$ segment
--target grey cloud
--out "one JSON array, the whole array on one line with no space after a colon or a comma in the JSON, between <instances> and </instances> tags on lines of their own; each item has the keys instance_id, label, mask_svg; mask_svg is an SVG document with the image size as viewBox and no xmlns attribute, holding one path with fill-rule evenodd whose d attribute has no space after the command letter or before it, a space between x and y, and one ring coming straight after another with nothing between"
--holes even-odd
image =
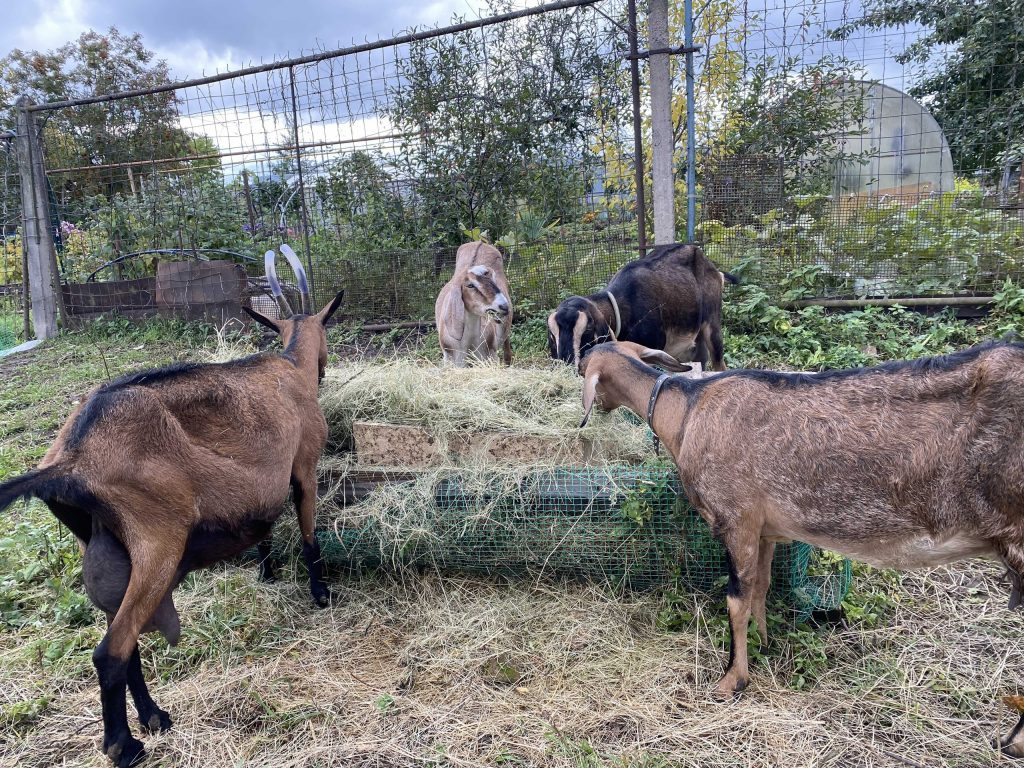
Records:
<instances>
[{"instance_id":1,"label":"grey cloud","mask_svg":"<svg viewBox=\"0 0 1024 768\"><path fill-rule=\"evenodd\" d=\"M448 23L453 9L465 14L481 3L477 0L449 0L429 4L408 0L251 0L245 3L201 0L71 0L63 5L76 9L69 21L56 3L39 0L15 0L4 10L4 24L0 26L0 57L15 47L26 49L48 49L76 38L86 28L101 30L114 26L127 33L140 32L146 45L171 62L177 77L196 76L204 62L190 62L189 53L198 50L206 53L208 60L225 60L230 56L235 66L299 55L315 49L329 49L386 37L415 25ZM33 40L26 32L43 19L52 19L57 28L50 32L62 36L60 42Z\"/></svg>"}]
</instances>

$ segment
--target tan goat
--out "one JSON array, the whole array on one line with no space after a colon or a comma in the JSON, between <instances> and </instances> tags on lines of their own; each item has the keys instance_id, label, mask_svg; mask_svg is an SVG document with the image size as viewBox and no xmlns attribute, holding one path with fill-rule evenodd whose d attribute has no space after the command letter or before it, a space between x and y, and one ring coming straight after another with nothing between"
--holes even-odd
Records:
<instances>
[{"instance_id":1,"label":"tan goat","mask_svg":"<svg viewBox=\"0 0 1024 768\"><path fill-rule=\"evenodd\" d=\"M504 272L502 255L494 246L481 242L463 244L457 251L455 272L452 278L441 290L435 302L435 316L440 343L445 361L462 368L470 357L482 360L494 359L498 348L502 349L505 365L511 365L512 358L510 334L513 315L508 282Z\"/></svg>"},{"instance_id":2,"label":"tan goat","mask_svg":"<svg viewBox=\"0 0 1024 768\"><path fill-rule=\"evenodd\" d=\"M143 743L132 737L126 714L126 687L132 694L142 727L151 731L167 730L171 718L152 701L143 678L137 642L140 632L158 629L175 643L180 629L171 594L187 573L233 556L265 540L292 490L297 511L313 597L320 606L329 602L315 530L316 465L326 441L327 425L316 398L327 360L325 324L340 305L342 293L316 315L291 315L275 275L273 251L266 253L267 276L286 319L272 320L250 311L255 319L279 333L285 348L282 354L261 354L221 364L184 364L129 375L94 389L68 419L37 469L0 485L0 510L18 498L34 496L44 501L85 547L83 574L89 596L109 617L108 631L92 655L100 683L104 734L102 749L119 767L132 765L144 755ZM304 312L308 312L308 286L300 263L288 246L281 246L298 276Z\"/></svg>"},{"instance_id":3,"label":"tan goat","mask_svg":"<svg viewBox=\"0 0 1024 768\"><path fill-rule=\"evenodd\" d=\"M971 557L997 558L1007 567L1011 580L1010 609L1021 605L1021 575L1024 571L1024 344L986 344L951 355L813 375L737 370L697 380L666 376L646 363L678 371L687 369L664 352L621 341L597 345L583 362L585 424L595 404L605 411L624 406L646 419L673 457L688 498L726 547L729 566L728 604L731 636L730 664L715 691L721 698L740 693L748 682L747 625L752 613L763 643L767 633L765 605L776 541L800 540L885 568L929 567ZM1024 733L1019 726L1000 746L1006 753L1024 757Z\"/></svg>"}]
</instances>

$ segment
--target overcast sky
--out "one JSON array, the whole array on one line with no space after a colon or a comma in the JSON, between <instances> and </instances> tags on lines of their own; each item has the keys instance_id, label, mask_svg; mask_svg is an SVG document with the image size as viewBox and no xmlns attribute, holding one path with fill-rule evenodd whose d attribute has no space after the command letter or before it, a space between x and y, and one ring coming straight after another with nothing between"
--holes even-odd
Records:
<instances>
[{"instance_id":1,"label":"overcast sky","mask_svg":"<svg viewBox=\"0 0 1024 768\"><path fill-rule=\"evenodd\" d=\"M412 27L438 26L450 23L454 14L479 18L487 0L248 0L244 3L208 0L7 0L0 29L0 57L16 47L26 50L50 50L72 40L87 29L105 30L115 25L124 33L140 32L146 45L169 63L174 79L183 79L305 53L315 49L330 49L368 40L382 39ZM876 33L848 43L844 51L854 59L864 62L873 77L899 83L903 70L892 60L893 42L897 50L907 43L905 39L885 39ZM837 20L837 14L855 16L860 10L860 0L825 0L821 7L827 20ZM776 0L762 0L767 7L777 7L768 18L810 7L810 0L787 3ZM515 7L539 4L545 0L515 0Z\"/></svg>"},{"instance_id":2,"label":"overcast sky","mask_svg":"<svg viewBox=\"0 0 1024 768\"><path fill-rule=\"evenodd\" d=\"M25 50L50 50L78 37L86 29L104 30L115 25L124 33L140 32L146 45L169 63L175 80L307 52L315 48L333 48L386 37L414 26L436 26L450 23L453 13L476 18L484 0L261 0L248 0L244 3L208 0L7 0L0 26L0 57L16 47Z\"/></svg>"}]
</instances>

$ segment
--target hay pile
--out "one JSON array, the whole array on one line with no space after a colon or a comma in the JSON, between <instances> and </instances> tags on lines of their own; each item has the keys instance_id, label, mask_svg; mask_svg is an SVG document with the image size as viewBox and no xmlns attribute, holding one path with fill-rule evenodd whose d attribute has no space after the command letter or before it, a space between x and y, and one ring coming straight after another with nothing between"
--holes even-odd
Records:
<instances>
[{"instance_id":1,"label":"hay pile","mask_svg":"<svg viewBox=\"0 0 1024 768\"><path fill-rule=\"evenodd\" d=\"M473 431L503 432L572 442L583 438L629 460L638 462L652 455L647 429L623 410L594 419L584 430L580 430L582 381L568 366L553 363L541 368L502 367L496 364L460 369L406 359L396 359L374 363L352 363L329 371L321 385L320 403L329 424L331 447L339 449L352 447L352 425L355 420L425 427L443 448L455 437ZM538 455L528 463L542 466L551 462L546 455Z\"/></svg>"},{"instance_id":2,"label":"hay pile","mask_svg":"<svg viewBox=\"0 0 1024 768\"><path fill-rule=\"evenodd\" d=\"M539 368L506 368L491 364L458 370L406 360L351 364L329 373L321 386L321 404L329 425L331 449L320 468L336 489L365 466L343 451L352 448L354 421L416 426L428 431L443 457L439 466L418 470L416 476L382 484L357 506L338 506L332 493L323 494L324 508L334 530L324 554L339 563L395 567L412 564L489 573L550 573L618 583L628 580L646 585L664 580L679 545L678 523L669 525L665 518L675 503L674 491L656 500L658 519L631 521L619 514L617 503L674 474L671 469L631 469L627 466L654 458L648 430L624 410L598 417L580 431L582 381L570 368L560 364ZM545 438L537 452L502 462L447 450L471 433L496 433ZM582 440L588 445L590 469L570 472L557 468Z\"/></svg>"}]
</instances>

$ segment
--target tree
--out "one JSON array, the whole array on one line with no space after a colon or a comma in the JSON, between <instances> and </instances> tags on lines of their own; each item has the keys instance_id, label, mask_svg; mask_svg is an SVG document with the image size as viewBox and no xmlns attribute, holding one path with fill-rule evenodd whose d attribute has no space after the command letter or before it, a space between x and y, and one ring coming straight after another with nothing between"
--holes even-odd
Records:
<instances>
[{"instance_id":1,"label":"tree","mask_svg":"<svg viewBox=\"0 0 1024 768\"><path fill-rule=\"evenodd\" d=\"M925 31L896 58L902 63L916 65L919 73L910 93L924 102L943 129L949 143L955 167L962 170L995 169L1001 153L1024 136L1024 62L1020 59L1024 45L1024 4L1019 0L971 0L957 3L946 0L866 0L864 16L834 32L834 36L842 40L861 28L873 30L919 24Z\"/></svg>"},{"instance_id":2,"label":"tree","mask_svg":"<svg viewBox=\"0 0 1024 768\"><path fill-rule=\"evenodd\" d=\"M104 166L142 159L164 159L192 154L193 138L178 125L176 98L173 91L120 100L60 109L40 114L48 168ZM145 47L139 34L124 35L112 26L105 35L89 30L76 40L47 53L15 50L0 61L0 95L9 106L18 95L28 95L38 103L76 99L165 85L170 82L168 66ZM89 195L131 191L132 180L122 168L97 168L52 176L59 195L79 199ZM13 124L13 107L7 106L6 120Z\"/></svg>"},{"instance_id":3,"label":"tree","mask_svg":"<svg viewBox=\"0 0 1024 768\"><path fill-rule=\"evenodd\" d=\"M425 223L438 242L459 242L461 227L487 229L495 238L512 228L517 208L528 204L549 220L573 215L585 193L594 157L591 148L605 67L602 52L604 31L591 13L571 12L545 14L480 30L430 39L410 45L409 56L399 62L399 80L392 91L388 117L407 136L402 157L408 160L400 175L415 180L413 192L421 207Z\"/></svg>"},{"instance_id":4,"label":"tree","mask_svg":"<svg viewBox=\"0 0 1024 768\"><path fill-rule=\"evenodd\" d=\"M733 171L755 187L768 189L767 179L758 178L763 173L773 173L779 182L778 195L831 194L834 190L837 167L864 159L849 151L843 139L860 129L863 116L863 96L861 90L850 85L857 79L857 69L843 57L825 55L808 64L801 55L780 59L768 54L751 63L744 83L726 95L724 115L720 128L707 144L711 167ZM736 210L739 215L764 213L768 209L759 210L755 206L750 210ZM743 199L731 203L743 209Z\"/></svg>"}]
</instances>

